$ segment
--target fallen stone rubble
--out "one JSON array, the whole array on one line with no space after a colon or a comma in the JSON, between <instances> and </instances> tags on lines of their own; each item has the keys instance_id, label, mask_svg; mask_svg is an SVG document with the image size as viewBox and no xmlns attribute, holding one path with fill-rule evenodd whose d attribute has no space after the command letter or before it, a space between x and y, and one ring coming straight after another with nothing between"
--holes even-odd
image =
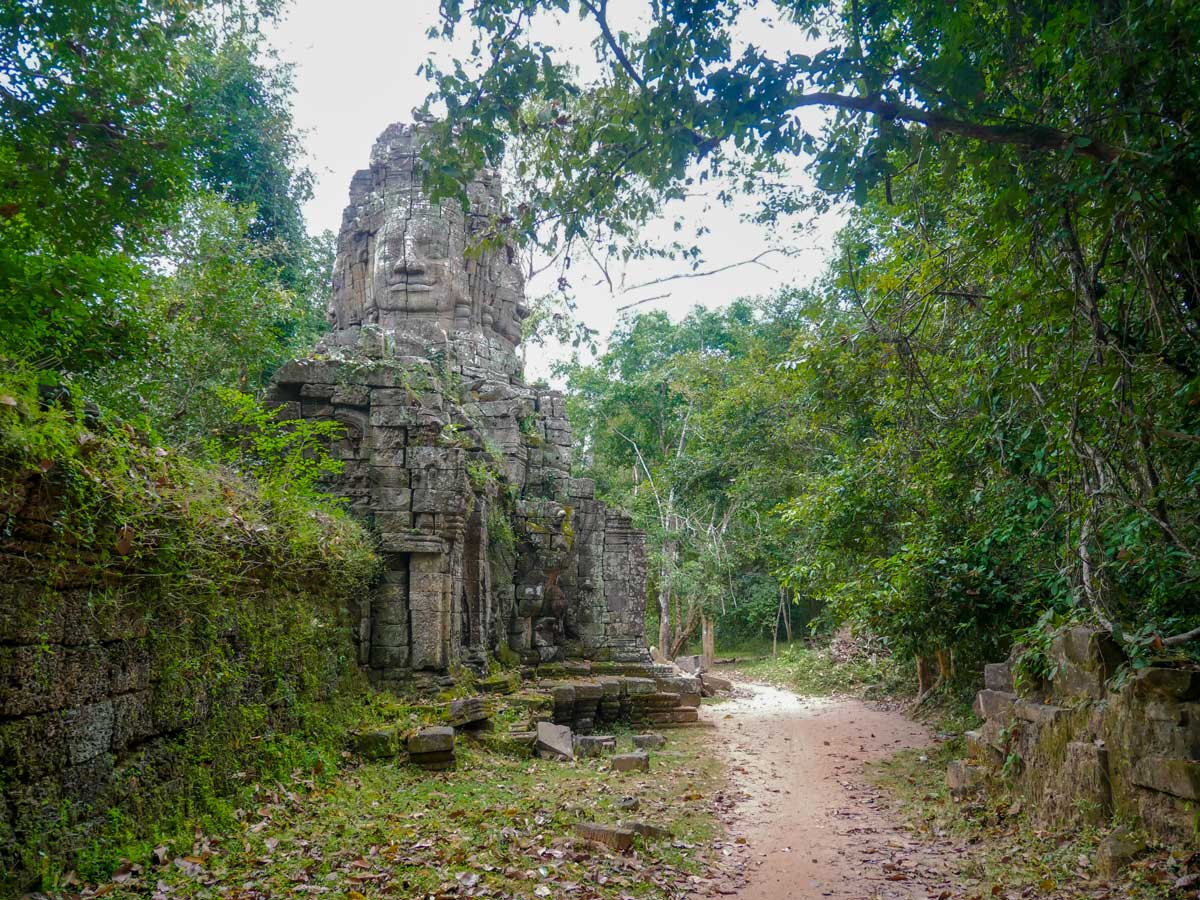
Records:
<instances>
[{"instance_id":1,"label":"fallen stone rubble","mask_svg":"<svg viewBox=\"0 0 1200 900\"><path fill-rule=\"evenodd\" d=\"M375 727L359 730L351 736L350 748L364 759L389 759L406 750L410 764L433 771L454 768L455 734L466 734L492 750L516 756L561 760L605 758L615 771L646 772L650 767L650 752L666 746L666 738L655 730L633 735L633 753L618 754L616 737L602 727L620 724L666 729L698 724L701 699L730 683L707 675L688 676L671 664L638 665L571 661L565 664L537 667L479 679L475 686L484 693L445 702L440 717L443 724L406 734L396 727ZM497 730L496 723L503 711L508 730Z\"/></svg>"}]
</instances>

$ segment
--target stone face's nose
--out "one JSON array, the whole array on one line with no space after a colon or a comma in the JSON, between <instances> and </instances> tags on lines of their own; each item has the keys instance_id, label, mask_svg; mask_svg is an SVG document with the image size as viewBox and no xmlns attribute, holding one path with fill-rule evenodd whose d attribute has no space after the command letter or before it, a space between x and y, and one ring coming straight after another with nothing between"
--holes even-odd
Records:
<instances>
[{"instance_id":1,"label":"stone face's nose","mask_svg":"<svg viewBox=\"0 0 1200 900\"><path fill-rule=\"evenodd\" d=\"M393 268L393 277L391 281L392 290L429 291L437 282L437 273L432 268L416 261L400 261Z\"/></svg>"}]
</instances>

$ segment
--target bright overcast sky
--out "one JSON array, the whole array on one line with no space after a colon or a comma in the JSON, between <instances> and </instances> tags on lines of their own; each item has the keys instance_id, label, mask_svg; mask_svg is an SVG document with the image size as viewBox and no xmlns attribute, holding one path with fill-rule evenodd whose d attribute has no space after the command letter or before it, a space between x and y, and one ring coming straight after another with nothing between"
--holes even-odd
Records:
<instances>
[{"instance_id":1,"label":"bright overcast sky","mask_svg":"<svg viewBox=\"0 0 1200 900\"><path fill-rule=\"evenodd\" d=\"M453 48L425 37L426 29L436 21L438 0L295 0L273 39L283 59L296 65L295 120L305 133L310 164L317 176L315 196L305 209L310 231L338 230L353 172L366 166L373 141L391 122L411 121L411 110L424 100L429 86L415 71L431 54L445 58ZM618 317L617 308L645 297L670 294L637 309L664 309L676 320L697 304L716 306L741 296L767 293L783 285L809 283L821 270L836 222L832 216L809 234L773 233L739 220L750 206L720 207L698 197L672 209L694 227L702 221L712 232L700 243L706 257L705 270L748 259L773 246L786 246L797 252L790 258L775 253L764 259L775 271L751 264L700 279L685 280L615 295L596 278L575 277L580 319L606 337ZM801 49L806 42L797 30L784 26L768 27L759 15L745 17L740 37L769 49ZM574 58L583 63L595 57L587 43L591 32L573 16L553 24L553 43L578 45ZM624 274L629 286L686 270L680 263L641 262ZM611 4L611 19L632 29L645 0L617 0ZM530 376L545 375L548 363L547 353L530 353ZM530 296L550 291L553 277L549 273L530 283ZM562 349L549 349L549 355L563 354Z\"/></svg>"}]
</instances>

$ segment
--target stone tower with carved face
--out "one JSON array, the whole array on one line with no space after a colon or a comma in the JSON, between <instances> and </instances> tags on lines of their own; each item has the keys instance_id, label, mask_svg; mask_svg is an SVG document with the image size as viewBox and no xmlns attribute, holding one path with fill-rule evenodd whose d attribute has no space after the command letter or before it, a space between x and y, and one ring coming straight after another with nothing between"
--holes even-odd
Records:
<instances>
[{"instance_id":1,"label":"stone tower with carved face","mask_svg":"<svg viewBox=\"0 0 1200 900\"><path fill-rule=\"evenodd\" d=\"M560 393L525 385L517 353L525 311L523 277L510 248L481 246L480 240L502 209L500 182L494 173L483 173L468 186L469 206L431 203L423 190L419 154L424 135L419 126L392 125L376 141L368 168L355 174L338 239L329 316L331 328L312 357L285 365L276 375L271 398L286 418L331 418L343 424L346 433L330 449L345 465L333 486L378 534L386 572L377 590L354 610L360 661L380 684L406 683L420 672L441 672L458 663L482 667L491 655L532 664L578 657L617 669L649 662L644 632L645 540L626 517L596 500L591 482L571 477L571 432Z\"/></svg>"},{"instance_id":2,"label":"stone tower with carved face","mask_svg":"<svg viewBox=\"0 0 1200 900\"><path fill-rule=\"evenodd\" d=\"M499 214L501 201L499 179L487 173L468 185L469 212L452 202L432 205L422 187L418 158L425 134L415 126L393 125L384 132L373 149L370 167L355 174L338 242L329 320L336 331L374 324L387 331L401 330L445 338L451 335L474 335L495 341L513 352L521 339L520 321L525 317L523 277L510 248L480 250L480 239Z\"/></svg>"}]
</instances>

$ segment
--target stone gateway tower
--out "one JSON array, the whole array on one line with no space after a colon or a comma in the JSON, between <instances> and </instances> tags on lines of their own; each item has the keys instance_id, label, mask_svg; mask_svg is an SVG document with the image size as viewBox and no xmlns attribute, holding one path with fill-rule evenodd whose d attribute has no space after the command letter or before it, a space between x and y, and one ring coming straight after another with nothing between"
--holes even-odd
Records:
<instances>
[{"instance_id":1,"label":"stone gateway tower","mask_svg":"<svg viewBox=\"0 0 1200 900\"><path fill-rule=\"evenodd\" d=\"M354 176L338 240L329 317L332 329L311 357L285 365L275 376L270 402L287 418L334 419L346 429L332 450L345 466L333 487L378 534L386 571L382 583L355 610L359 659L380 685L401 684L420 672L441 672L458 663L481 668L490 656L531 664L573 658L643 665L650 662L644 634L645 537L623 516L595 499L592 482L570 477L571 433L561 393L528 387L516 352L525 315L523 277L510 248L478 249L477 238L502 208L501 186L495 173L484 172L469 187L469 210L455 203L432 204L423 190L418 156L424 135L418 126L389 126L373 147L369 167Z\"/></svg>"}]
</instances>

